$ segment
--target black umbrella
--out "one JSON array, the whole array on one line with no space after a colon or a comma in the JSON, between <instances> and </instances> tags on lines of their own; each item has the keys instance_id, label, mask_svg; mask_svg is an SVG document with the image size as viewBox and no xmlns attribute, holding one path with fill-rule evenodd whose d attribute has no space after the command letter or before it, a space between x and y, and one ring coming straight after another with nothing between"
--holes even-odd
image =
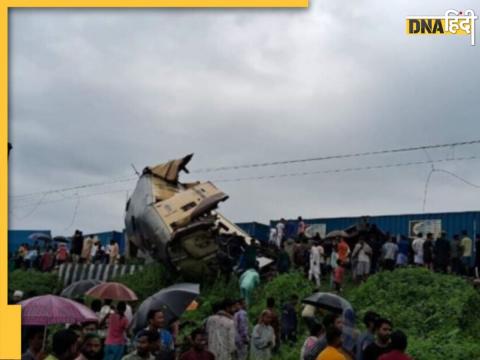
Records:
<instances>
[{"instance_id":1,"label":"black umbrella","mask_svg":"<svg viewBox=\"0 0 480 360\"><path fill-rule=\"evenodd\" d=\"M301 302L331 311L339 314L343 314L347 310L352 308L351 304L346 300L340 296L332 293L324 292L318 292L306 298Z\"/></svg>"},{"instance_id":2,"label":"black umbrella","mask_svg":"<svg viewBox=\"0 0 480 360\"><path fill-rule=\"evenodd\" d=\"M30 240L37 241L43 241L47 242L51 241L51 237L47 234L43 233L33 233L28 236L28 237Z\"/></svg>"},{"instance_id":3,"label":"black umbrella","mask_svg":"<svg viewBox=\"0 0 480 360\"><path fill-rule=\"evenodd\" d=\"M165 317L165 321L168 323L175 319L179 318L190 304L200 295L200 288L199 284L187 283L180 283L161 290L144 301L138 309L132 321L132 329L136 332L146 327L147 325L147 316L149 311L153 309L159 309L163 310Z\"/></svg>"},{"instance_id":4,"label":"black umbrella","mask_svg":"<svg viewBox=\"0 0 480 360\"><path fill-rule=\"evenodd\" d=\"M61 243L68 243L69 241L69 239L63 236L55 236L53 239L53 241Z\"/></svg>"},{"instance_id":5,"label":"black umbrella","mask_svg":"<svg viewBox=\"0 0 480 360\"><path fill-rule=\"evenodd\" d=\"M73 299L77 298L82 297L84 296L85 292L97 285L103 283L102 281L90 279L91 280L83 280L75 282L70 285L62 290L60 296Z\"/></svg>"}]
</instances>

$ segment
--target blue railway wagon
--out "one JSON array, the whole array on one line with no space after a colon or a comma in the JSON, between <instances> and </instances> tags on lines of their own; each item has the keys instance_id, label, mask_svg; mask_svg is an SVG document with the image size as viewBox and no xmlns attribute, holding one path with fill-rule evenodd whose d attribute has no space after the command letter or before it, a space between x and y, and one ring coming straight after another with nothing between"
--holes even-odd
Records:
<instances>
[{"instance_id":1,"label":"blue railway wagon","mask_svg":"<svg viewBox=\"0 0 480 360\"><path fill-rule=\"evenodd\" d=\"M16 252L22 243L26 243L30 245L34 244L33 240L29 239L29 236L35 233L39 233L44 234L51 237L51 230L17 230L13 229L8 231L8 253L12 253ZM44 243L41 241L39 243L42 247Z\"/></svg>"},{"instance_id":2,"label":"blue railway wagon","mask_svg":"<svg viewBox=\"0 0 480 360\"><path fill-rule=\"evenodd\" d=\"M476 233L480 233L480 211L468 211L466 212L425 213L419 214L385 215L375 216L369 216L369 222L376 224L379 228L385 232L389 232L393 235L399 234L409 236L412 224L427 220L432 221L437 223L441 230L446 232L449 240L456 234L460 234L462 230L466 230L470 237L474 237ZM306 224L325 224L326 229L326 233L334 230L345 229L361 221L364 216L356 217L324 218L316 218L304 219ZM279 220L272 220L269 224L274 227ZM297 220L288 220L297 225Z\"/></svg>"},{"instance_id":3,"label":"blue railway wagon","mask_svg":"<svg viewBox=\"0 0 480 360\"><path fill-rule=\"evenodd\" d=\"M268 242L269 232L269 227L268 225L257 222L247 222L243 223L236 223L237 227L238 226L244 231L254 238L258 240L263 243L264 243Z\"/></svg>"}]
</instances>

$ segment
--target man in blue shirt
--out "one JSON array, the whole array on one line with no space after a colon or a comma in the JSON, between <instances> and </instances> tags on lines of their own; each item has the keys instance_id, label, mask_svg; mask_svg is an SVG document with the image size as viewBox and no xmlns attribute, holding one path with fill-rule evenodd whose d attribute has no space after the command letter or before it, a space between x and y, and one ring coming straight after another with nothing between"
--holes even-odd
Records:
<instances>
[{"instance_id":1,"label":"man in blue shirt","mask_svg":"<svg viewBox=\"0 0 480 360\"><path fill-rule=\"evenodd\" d=\"M164 360L173 360L175 355L174 350L174 343L172 334L167 330L165 328L165 317L163 311L159 309L151 309L147 315L148 326L145 330L153 330L158 331L160 338L160 343L159 348L154 355L156 358Z\"/></svg>"}]
</instances>

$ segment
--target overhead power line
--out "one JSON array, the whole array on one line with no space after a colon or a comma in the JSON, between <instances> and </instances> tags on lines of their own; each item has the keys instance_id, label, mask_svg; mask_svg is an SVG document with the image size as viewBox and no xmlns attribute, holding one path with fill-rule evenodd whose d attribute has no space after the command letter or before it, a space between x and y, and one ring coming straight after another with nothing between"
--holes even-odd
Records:
<instances>
[{"instance_id":1,"label":"overhead power line","mask_svg":"<svg viewBox=\"0 0 480 360\"><path fill-rule=\"evenodd\" d=\"M320 161L335 159L343 159L367 156L398 153L405 152L409 152L423 150L445 148L478 144L480 144L480 139L478 140L467 141L443 144L418 146L383 150L375 151L361 152L345 154L324 156L289 160L255 163L248 164L227 166L207 168L193 170L192 173L211 172L252 168L272 166Z\"/></svg>"},{"instance_id":2,"label":"overhead power line","mask_svg":"<svg viewBox=\"0 0 480 360\"><path fill-rule=\"evenodd\" d=\"M480 186L469 181L450 171L442 169L437 169L433 167L432 168L427 177L424 190L423 209L422 207L423 212L425 212L429 185L430 185L431 179L434 173L437 172L445 173L457 179L470 186L478 189Z\"/></svg>"},{"instance_id":3,"label":"overhead power line","mask_svg":"<svg viewBox=\"0 0 480 360\"><path fill-rule=\"evenodd\" d=\"M42 206L48 204L80 199L105 195L116 193L124 193L131 189L116 189L118 190L113 190L101 192L82 194L78 194L73 196L65 197L58 199L45 201L41 201L40 204L33 204L37 209L40 205ZM17 211L19 209L28 208L32 207L32 204L22 204L18 206L14 206L14 211Z\"/></svg>"},{"instance_id":4,"label":"overhead power line","mask_svg":"<svg viewBox=\"0 0 480 360\"><path fill-rule=\"evenodd\" d=\"M220 179L212 180L212 182L237 182L244 181L263 180L279 178L307 176L308 175L327 174L349 172L365 171L383 169L425 165L437 163L444 163L458 161L463 161L480 159L477 155L476 156L449 158L435 160L417 161L377 165L334 169L315 171L289 173L260 176L245 177L228 179ZM62 202L72 200L79 200L83 198L93 197L116 193L124 193L130 189L119 189L102 192L81 194L76 194L72 196L54 200L45 201L43 196L39 202L33 204L33 208L27 215L22 217L22 219L29 216L41 206L53 203ZM453 176L467 184L474 187L480 188L480 185L474 184L447 170L432 168L428 176L425 187L423 207L425 208L429 183L433 172L442 172L447 173ZM32 205L23 205L14 207L13 214L19 209L31 207Z\"/></svg>"},{"instance_id":5,"label":"overhead power line","mask_svg":"<svg viewBox=\"0 0 480 360\"><path fill-rule=\"evenodd\" d=\"M343 159L386 154L391 154L423 150L445 148L454 148L460 146L465 146L469 145L480 144L480 139L477 140L458 142L444 144L428 145L373 151L315 157L301 159L276 161L238 165L216 167L192 170L191 173L205 173L252 168L257 168L291 164L303 163L336 159ZM89 188L109 185L133 181L139 178L137 176L131 177L123 177L102 182L90 183L81 185L50 190L42 191L10 196L13 200L24 200L28 201L31 197L54 194L71 191L76 191Z\"/></svg>"},{"instance_id":6,"label":"overhead power line","mask_svg":"<svg viewBox=\"0 0 480 360\"><path fill-rule=\"evenodd\" d=\"M324 174L348 172L352 172L368 170L384 169L387 168L404 167L429 164L447 162L480 159L476 156L471 156L469 157L460 157L453 159L443 159L423 161L418 161L398 163L360 167L355 167L336 169L302 172L286 173L261 176L243 177L227 179L216 179L211 181L217 183L224 182L234 182L256 180L260 180L289 177L295 177L319 174Z\"/></svg>"},{"instance_id":7,"label":"overhead power line","mask_svg":"<svg viewBox=\"0 0 480 360\"><path fill-rule=\"evenodd\" d=\"M94 187L104 186L119 183L129 182L138 179L138 177L125 177L111 180L103 182L92 183L86 184L70 187L56 189L44 191L34 192L25 194L17 195L12 195L11 198L18 200L26 198L33 197L41 195L47 195L65 192L72 191L76 190L76 191Z\"/></svg>"}]
</instances>

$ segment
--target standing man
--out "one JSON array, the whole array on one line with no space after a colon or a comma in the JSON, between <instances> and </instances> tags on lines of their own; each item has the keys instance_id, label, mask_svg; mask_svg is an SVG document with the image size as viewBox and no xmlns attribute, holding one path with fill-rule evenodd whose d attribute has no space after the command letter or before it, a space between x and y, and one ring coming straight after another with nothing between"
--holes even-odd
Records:
<instances>
[{"instance_id":1,"label":"standing man","mask_svg":"<svg viewBox=\"0 0 480 360\"><path fill-rule=\"evenodd\" d=\"M160 337L160 346L158 350L158 354L153 355L157 356L162 359L174 359L174 343L172 334L165 327L165 317L163 311L159 309L151 309L147 315L148 327L144 330L157 331Z\"/></svg>"},{"instance_id":2,"label":"standing man","mask_svg":"<svg viewBox=\"0 0 480 360\"><path fill-rule=\"evenodd\" d=\"M281 340L284 342L288 342L292 345L296 344L297 338L297 330L298 322L296 310L296 306L298 301L298 295L295 294L290 297L290 302L284 305L282 309L281 324Z\"/></svg>"},{"instance_id":3,"label":"standing man","mask_svg":"<svg viewBox=\"0 0 480 360\"><path fill-rule=\"evenodd\" d=\"M377 360L382 355L390 351L390 337L392 330L392 323L388 320L384 318L381 318L377 320L375 327L376 340L365 348L363 352L363 360Z\"/></svg>"},{"instance_id":4,"label":"standing man","mask_svg":"<svg viewBox=\"0 0 480 360\"><path fill-rule=\"evenodd\" d=\"M197 329L192 332L190 337L192 342L192 346L190 350L180 356L180 360L215 360L215 356L209 351L205 349L207 344L206 334L201 329Z\"/></svg>"},{"instance_id":5,"label":"standing man","mask_svg":"<svg viewBox=\"0 0 480 360\"><path fill-rule=\"evenodd\" d=\"M442 231L441 237L436 240L433 251L434 255L434 266L435 270L443 273L447 273L448 267L450 260L450 244L446 237L446 233Z\"/></svg>"},{"instance_id":6,"label":"standing man","mask_svg":"<svg viewBox=\"0 0 480 360\"><path fill-rule=\"evenodd\" d=\"M414 264L419 265L417 266L422 266L424 265L423 254L423 247L425 240L423 239L423 235L421 232L417 234L417 236L412 243L412 248L414 255Z\"/></svg>"},{"instance_id":7,"label":"standing man","mask_svg":"<svg viewBox=\"0 0 480 360\"><path fill-rule=\"evenodd\" d=\"M207 319L206 328L208 339L208 350L214 354L216 360L233 360L236 352L235 339L235 325L233 317L235 310L235 305L231 300L225 299L222 303L218 312Z\"/></svg>"},{"instance_id":8,"label":"standing man","mask_svg":"<svg viewBox=\"0 0 480 360\"><path fill-rule=\"evenodd\" d=\"M397 255L399 248L398 250L398 245L394 242L395 238L391 237L387 238L387 242L383 245L382 250L383 265L386 270L393 271L395 267L395 262Z\"/></svg>"},{"instance_id":9,"label":"standing man","mask_svg":"<svg viewBox=\"0 0 480 360\"><path fill-rule=\"evenodd\" d=\"M397 245L398 245L398 252L396 261L396 265L400 267L404 267L404 266L408 265L410 248L410 244L408 239L404 236L402 235Z\"/></svg>"},{"instance_id":10,"label":"standing man","mask_svg":"<svg viewBox=\"0 0 480 360\"><path fill-rule=\"evenodd\" d=\"M57 331L53 336L52 349L51 354L44 359L46 360L74 360L78 357L79 353L79 338L75 331L68 329Z\"/></svg>"},{"instance_id":11,"label":"standing man","mask_svg":"<svg viewBox=\"0 0 480 360\"><path fill-rule=\"evenodd\" d=\"M298 238L305 236L306 225L301 216L299 216L298 219L297 234L296 234Z\"/></svg>"},{"instance_id":12,"label":"standing man","mask_svg":"<svg viewBox=\"0 0 480 360\"><path fill-rule=\"evenodd\" d=\"M251 303L251 298L253 291L260 283L260 278L258 272L254 269L249 269L244 272L241 276L239 280L240 284L240 290L241 296L246 302L247 307L249 307Z\"/></svg>"},{"instance_id":13,"label":"standing man","mask_svg":"<svg viewBox=\"0 0 480 360\"><path fill-rule=\"evenodd\" d=\"M267 307L266 309L270 311L271 317L271 325L274 331L275 336L276 340L274 349L273 350L274 353L278 352L278 351L280 344L280 333L281 335L280 326L280 322L278 314L275 305L275 300L273 297L269 297L268 299L267 297Z\"/></svg>"},{"instance_id":14,"label":"standing man","mask_svg":"<svg viewBox=\"0 0 480 360\"><path fill-rule=\"evenodd\" d=\"M461 244L459 235L455 234L453 238L453 240L451 244L451 272L454 274L460 274L461 270L461 261L460 259L463 252Z\"/></svg>"},{"instance_id":15,"label":"standing man","mask_svg":"<svg viewBox=\"0 0 480 360\"><path fill-rule=\"evenodd\" d=\"M283 241L285 233L285 219L283 218L281 218L280 222L277 223L276 228L277 233L276 244L277 247L280 248L280 246Z\"/></svg>"},{"instance_id":16,"label":"standing man","mask_svg":"<svg viewBox=\"0 0 480 360\"><path fill-rule=\"evenodd\" d=\"M360 236L358 241L354 248L352 255L352 259L355 259L356 267L354 270L356 277L358 281L365 281L370 273L370 270L372 251L371 247L365 242L364 236Z\"/></svg>"},{"instance_id":17,"label":"standing man","mask_svg":"<svg viewBox=\"0 0 480 360\"><path fill-rule=\"evenodd\" d=\"M245 309L245 303L244 299L239 299L237 302L237 306L238 310L235 312L234 317L235 328L236 332L235 341L237 352L236 360L246 360L248 356L249 334L249 326L248 315Z\"/></svg>"},{"instance_id":18,"label":"standing man","mask_svg":"<svg viewBox=\"0 0 480 360\"><path fill-rule=\"evenodd\" d=\"M375 325L380 317L377 313L371 311L367 311L364 317L363 321L367 330L361 334L357 340L356 353L356 360L363 360L363 352L369 345L375 341Z\"/></svg>"},{"instance_id":19,"label":"standing man","mask_svg":"<svg viewBox=\"0 0 480 360\"><path fill-rule=\"evenodd\" d=\"M323 256L323 249L319 243L315 243L311 246L310 253L309 266L309 270L308 277L310 281L314 279L317 287L320 287L321 283L321 259Z\"/></svg>"},{"instance_id":20,"label":"standing man","mask_svg":"<svg viewBox=\"0 0 480 360\"><path fill-rule=\"evenodd\" d=\"M102 342L98 334L94 333L86 333L84 337L83 343L81 349L81 356L75 360L103 360L104 356L103 347Z\"/></svg>"},{"instance_id":21,"label":"standing man","mask_svg":"<svg viewBox=\"0 0 480 360\"><path fill-rule=\"evenodd\" d=\"M327 345L325 349L319 354L316 360L345 360L347 359L344 354L340 351L342 347L342 331L335 327L329 327L326 332L326 339Z\"/></svg>"},{"instance_id":22,"label":"standing man","mask_svg":"<svg viewBox=\"0 0 480 360\"><path fill-rule=\"evenodd\" d=\"M84 263L89 264L91 259L91 255L93 244L93 240L91 236L87 236L84 240L84 241L81 254L81 259L82 263Z\"/></svg>"},{"instance_id":23,"label":"standing man","mask_svg":"<svg viewBox=\"0 0 480 360\"><path fill-rule=\"evenodd\" d=\"M425 241L423 245L423 258L426 269L433 270L433 250L434 246L433 241L433 235L432 233L428 233Z\"/></svg>"},{"instance_id":24,"label":"standing man","mask_svg":"<svg viewBox=\"0 0 480 360\"><path fill-rule=\"evenodd\" d=\"M155 360L154 356L151 352L151 341L156 338L158 339L158 336L155 331L149 330L141 330L135 338L135 350L122 358L122 360Z\"/></svg>"},{"instance_id":25,"label":"standing man","mask_svg":"<svg viewBox=\"0 0 480 360\"><path fill-rule=\"evenodd\" d=\"M276 228L270 228L269 237L269 245L276 245L277 233L277 232Z\"/></svg>"},{"instance_id":26,"label":"standing man","mask_svg":"<svg viewBox=\"0 0 480 360\"><path fill-rule=\"evenodd\" d=\"M473 252L473 243L472 239L468 236L467 230L463 230L462 232L462 236L461 245L463 251L461 260L462 266L462 275L468 276L470 273L471 263Z\"/></svg>"},{"instance_id":27,"label":"standing man","mask_svg":"<svg viewBox=\"0 0 480 360\"><path fill-rule=\"evenodd\" d=\"M77 264L80 260L80 257L82 253L83 245L84 240L82 232L79 230L75 230L75 232L72 238L71 253L73 262Z\"/></svg>"},{"instance_id":28,"label":"standing man","mask_svg":"<svg viewBox=\"0 0 480 360\"><path fill-rule=\"evenodd\" d=\"M408 344L407 341L407 336L401 331L397 330L391 334L391 351L381 356L380 356L379 360L411 360L411 358L407 355L405 353Z\"/></svg>"},{"instance_id":29,"label":"standing man","mask_svg":"<svg viewBox=\"0 0 480 360\"><path fill-rule=\"evenodd\" d=\"M110 242L109 249L108 254L109 252L109 263L110 265L114 265L117 261L119 257L119 247L116 241L112 239Z\"/></svg>"}]
</instances>

